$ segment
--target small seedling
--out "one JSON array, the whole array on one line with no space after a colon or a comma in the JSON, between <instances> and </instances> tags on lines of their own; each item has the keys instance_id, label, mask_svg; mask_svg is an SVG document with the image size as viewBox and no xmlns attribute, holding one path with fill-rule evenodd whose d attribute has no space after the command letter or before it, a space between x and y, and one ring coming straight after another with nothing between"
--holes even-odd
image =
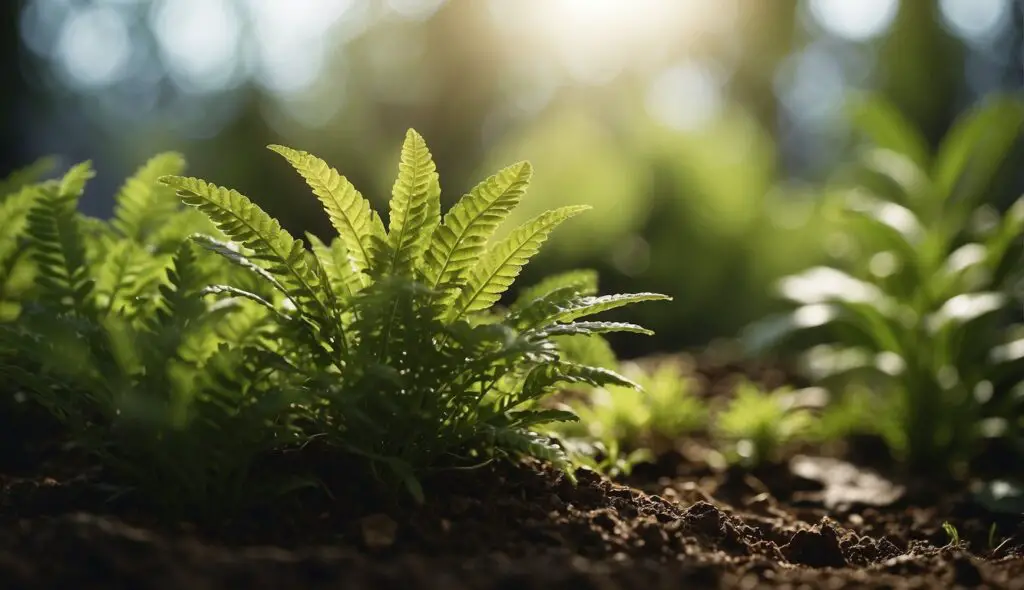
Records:
<instances>
[{"instance_id":1,"label":"small seedling","mask_svg":"<svg viewBox=\"0 0 1024 590\"><path fill-rule=\"evenodd\" d=\"M947 536L949 540L949 545L953 547L958 547L961 542L958 530L955 526L948 522L943 522L942 527Z\"/></svg>"},{"instance_id":2,"label":"small seedling","mask_svg":"<svg viewBox=\"0 0 1024 590\"><path fill-rule=\"evenodd\" d=\"M757 466L779 460L783 448L788 444L808 435L813 422L811 413L805 409L796 407L792 389L787 387L766 391L750 381L742 381L736 387L735 396L724 411L717 415L714 424L716 435L730 447L730 452L726 455L736 462L750 466Z\"/></svg>"}]
</instances>

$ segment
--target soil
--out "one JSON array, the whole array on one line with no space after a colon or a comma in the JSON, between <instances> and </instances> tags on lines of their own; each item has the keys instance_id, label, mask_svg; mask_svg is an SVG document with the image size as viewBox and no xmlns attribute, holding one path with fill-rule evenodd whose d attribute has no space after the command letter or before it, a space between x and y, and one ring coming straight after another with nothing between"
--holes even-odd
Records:
<instances>
[{"instance_id":1,"label":"soil","mask_svg":"<svg viewBox=\"0 0 1024 590\"><path fill-rule=\"evenodd\" d=\"M338 458L311 447L293 458L317 468L332 496L312 489L217 526L162 523L129 501L113 501L96 485L104 479L97 468L67 470L66 455L52 453L34 467L5 470L0 479L0 588L123 588L200 590L218 588L595 588L1024 588L1024 516L988 513L960 486L939 490L835 458L797 454L786 463L751 471L712 468L684 446L637 470L622 485L582 471L577 484L539 464L492 464L478 469L441 472L423 482L428 500L424 506L393 502L345 477ZM957 528L961 542L952 545L941 524L948 521ZM702 373L711 384L719 383L729 371Z\"/></svg>"}]
</instances>

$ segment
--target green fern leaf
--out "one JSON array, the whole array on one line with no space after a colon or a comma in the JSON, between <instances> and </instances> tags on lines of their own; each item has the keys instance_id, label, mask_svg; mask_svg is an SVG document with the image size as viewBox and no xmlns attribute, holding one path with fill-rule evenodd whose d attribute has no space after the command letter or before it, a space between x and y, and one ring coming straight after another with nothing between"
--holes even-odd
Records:
<instances>
[{"instance_id":1,"label":"green fern leaf","mask_svg":"<svg viewBox=\"0 0 1024 590\"><path fill-rule=\"evenodd\" d=\"M59 193L68 199L73 199L75 207L77 207L77 203L84 190L85 185L89 180L95 176L91 161L85 161L74 166L59 180Z\"/></svg>"},{"instance_id":2,"label":"green fern leaf","mask_svg":"<svg viewBox=\"0 0 1024 590\"><path fill-rule=\"evenodd\" d=\"M217 254L241 268L252 273L261 278L268 284L283 294L287 296L289 291L275 276L251 260L229 244L217 240L209 236L198 234L190 237L193 242L207 250Z\"/></svg>"},{"instance_id":3,"label":"green fern leaf","mask_svg":"<svg viewBox=\"0 0 1024 590\"><path fill-rule=\"evenodd\" d=\"M565 289L554 292L548 296L535 300L534 304L511 317L509 321L518 328L524 330L539 329L560 322L570 322L577 319L633 304L646 301L671 301L671 297L655 293L620 294L601 296L573 297L567 300L563 299L570 289Z\"/></svg>"},{"instance_id":4,"label":"green fern leaf","mask_svg":"<svg viewBox=\"0 0 1024 590\"><path fill-rule=\"evenodd\" d=\"M24 250L20 246L19 241L26 226L28 213L41 194L40 187L35 184L23 187L0 204L0 286L4 285Z\"/></svg>"},{"instance_id":5,"label":"green fern leaf","mask_svg":"<svg viewBox=\"0 0 1024 590\"><path fill-rule=\"evenodd\" d=\"M164 266L163 261L148 254L135 241L123 240L116 243L99 263L96 273L96 295L98 304L108 311L124 311L131 301L148 288L158 283L162 277Z\"/></svg>"},{"instance_id":6,"label":"green fern leaf","mask_svg":"<svg viewBox=\"0 0 1024 590\"><path fill-rule=\"evenodd\" d=\"M93 284L88 268L86 246L82 235L77 212L77 203L86 182L93 175L90 162L85 162L74 167L57 183L45 183L40 190L41 194L29 211L27 233L38 271L36 282L43 297L62 309L84 311L91 308Z\"/></svg>"},{"instance_id":7,"label":"green fern leaf","mask_svg":"<svg viewBox=\"0 0 1024 590\"><path fill-rule=\"evenodd\" d=\"M316 258L304 246L303 242L294 238L274 219L243 195L236 191L217 186L196 178L165 176L161 181L175 188L184 203L205 213L225 235L253 252L251 259L277 279L275 286L283 290L298 308L311 315L323 319L331 316L323 300L326 286L321 283L322 271Z\"/></svg>"},{"instance_id":8,"label":"green fern leaf","mask_svg":"<svg viewBox=\"0 0 1024 590\"><path fill-rule=\"evenodd\" d=\"M328 246L314 234L307 232L306 236L314 254L319 260L335 295L344 298L348 298L356 294L365 284L366 275L355 270L349 257L343 240L337 238Z\"/></svg>"},{"instance_id":9,"label":"green fern leaf","mask_svg":"<svg viewBox=\"0 0 1024 590\"><path fill-rule=\"evenodd\" d=\"M444 217L444 221L434 231L421 268L430 287L445 291L444 303L455 298L467 279L465 273L485 250L486 245L500 224L519 203L525 192L532 174L532 167L525 161L505 168L477 185L454 206Z\"/></svg>"},{"instance_id":10,"label":"green fern leaf","mask_svg":"<svg viewBox=\"0 0 1024 590\"><path fill-rule=\"evenodd\" d=\"M171 188L157 182L163 176L180 175L185 167L184 157L180 153L168 152L154 156L128 178L116 196L113 217L111 224L123 236L141 242L161 227L167 221L166 217L178 208L179 204Z\"/></svg>"},{"instance_id":11,"label":"green fern leaf","mask_svg":"<svg viewBox=\"0 0 1024 590\"><path fill-rule=\"evenodd\" d=\"M390 218L388 236L389 253L380 274L410 275L416 267L431 234L440 223L440 187L435 164L424 140L416 131L409 129L402 147L398 176L394 184L390 204Z\"/></svg>"},{"instance_id":12,"label":"green fern leaf","mask_svg":"<svg viewBox=\"0 0 1024 590\"><path fill-rule=\"evenodd\" d=\"M469 314L489 309L511 285L523 267L537 252L552 231L564 221L590 208L586 206L567 206L541 214L517 228L506 238L493 247L485 257L476 264L470 272L470 279L459 295L447 318L448 322L454 322Z\"/></svg>"},{"instance_id":13,"label":"green fern leaf","mask_svg":"<svg viewBox=\"0 0 1024 590\"><path fill-rule=\"evenodd\" d=\"M616 332L627 332L646 335L654 335L653 331L635 324L622 322L613 322L593 321L591 322L573 322L556 324L536 333L536 334L545 337L587 335L585 336Z\"/></svg>"},{"instance_id":14,"label":"green fern leaf","mask_svg":"<svg viewBox=\"0 0 1024 590\"><path fill-rule=\"evenodd\" d=\"M598 294L598 272L591 269L578 269L563 272L546 278L533 286L523 289L514 303L510 307L510 311L515 312L521 310L533 302L554 292L567 289L572 293L581 296L594 296Z\"/></svg>"},{"instance_id":15,"label":"green fern leaf","mask_svg":"<svg viewBox=\"0 0 1024 590\"><path fill-rule=\"evenodd\" d=\"M268 148L284 157L303 178L321 202L333 226L346 247L350 264L356 272L370 272L380 250L384 248L387 237L382 221L371 205L348 180L325 162L309 153L278 145L272 145Z\"/></svg>"}]
</instances>

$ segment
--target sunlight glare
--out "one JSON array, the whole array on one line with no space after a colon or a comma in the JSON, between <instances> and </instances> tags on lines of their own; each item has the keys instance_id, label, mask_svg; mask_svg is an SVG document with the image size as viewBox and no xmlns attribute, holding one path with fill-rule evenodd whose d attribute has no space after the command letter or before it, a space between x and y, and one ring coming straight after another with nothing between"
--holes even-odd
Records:
<instances>
[{"instance_id":1,"label":"sunlight glare","mask_svg":"<svg viewBox=\"0 0 1024 590\"><path fill-rule=\"evenodd\" d=\"M698 33L728 13L732 3L701 0L526 0L519 2L508 0L492 0L492 8L499 14L498 21L504 21L525 15L527 22L520 23L540 35L538 48L559 60L573 78L587 83L602 84L617 76L626 66L656 60L675 43L692 43L702 36Z\"/></svg>"}]
</instances>

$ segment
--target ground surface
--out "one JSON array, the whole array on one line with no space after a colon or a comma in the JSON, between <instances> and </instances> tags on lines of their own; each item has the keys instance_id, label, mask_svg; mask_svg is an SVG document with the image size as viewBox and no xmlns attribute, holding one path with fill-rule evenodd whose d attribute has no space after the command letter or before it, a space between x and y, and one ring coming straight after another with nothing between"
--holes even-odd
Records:
<instances>
[{"instance_id":1,"label":"ground surface","mask_svg":"<svg viewBox=\"0 0 1024 590\"><path fill-rule=\"evenodd\" d=\"M595 588L1024 588L1024 519L987 513L962 492L898 484L873 472L836 459L797 455L788 464L755 472L715 471L684 450L663 455L657 464L636 470L627 487L584 473L575 487L561 475L534 465L493 465L476 470L443 473L426 482L427 506L392 506L342 480L327 481L338 491L333 499L311 492L216 528L156 526L144 513L125 504L111 503L95 488L96 472L43 466L0 477L0 588L125 588L202 590L209 588ZM951 547L941 525L946 520L957 526L963 543Z\"/></svg>"}]
</instances>

